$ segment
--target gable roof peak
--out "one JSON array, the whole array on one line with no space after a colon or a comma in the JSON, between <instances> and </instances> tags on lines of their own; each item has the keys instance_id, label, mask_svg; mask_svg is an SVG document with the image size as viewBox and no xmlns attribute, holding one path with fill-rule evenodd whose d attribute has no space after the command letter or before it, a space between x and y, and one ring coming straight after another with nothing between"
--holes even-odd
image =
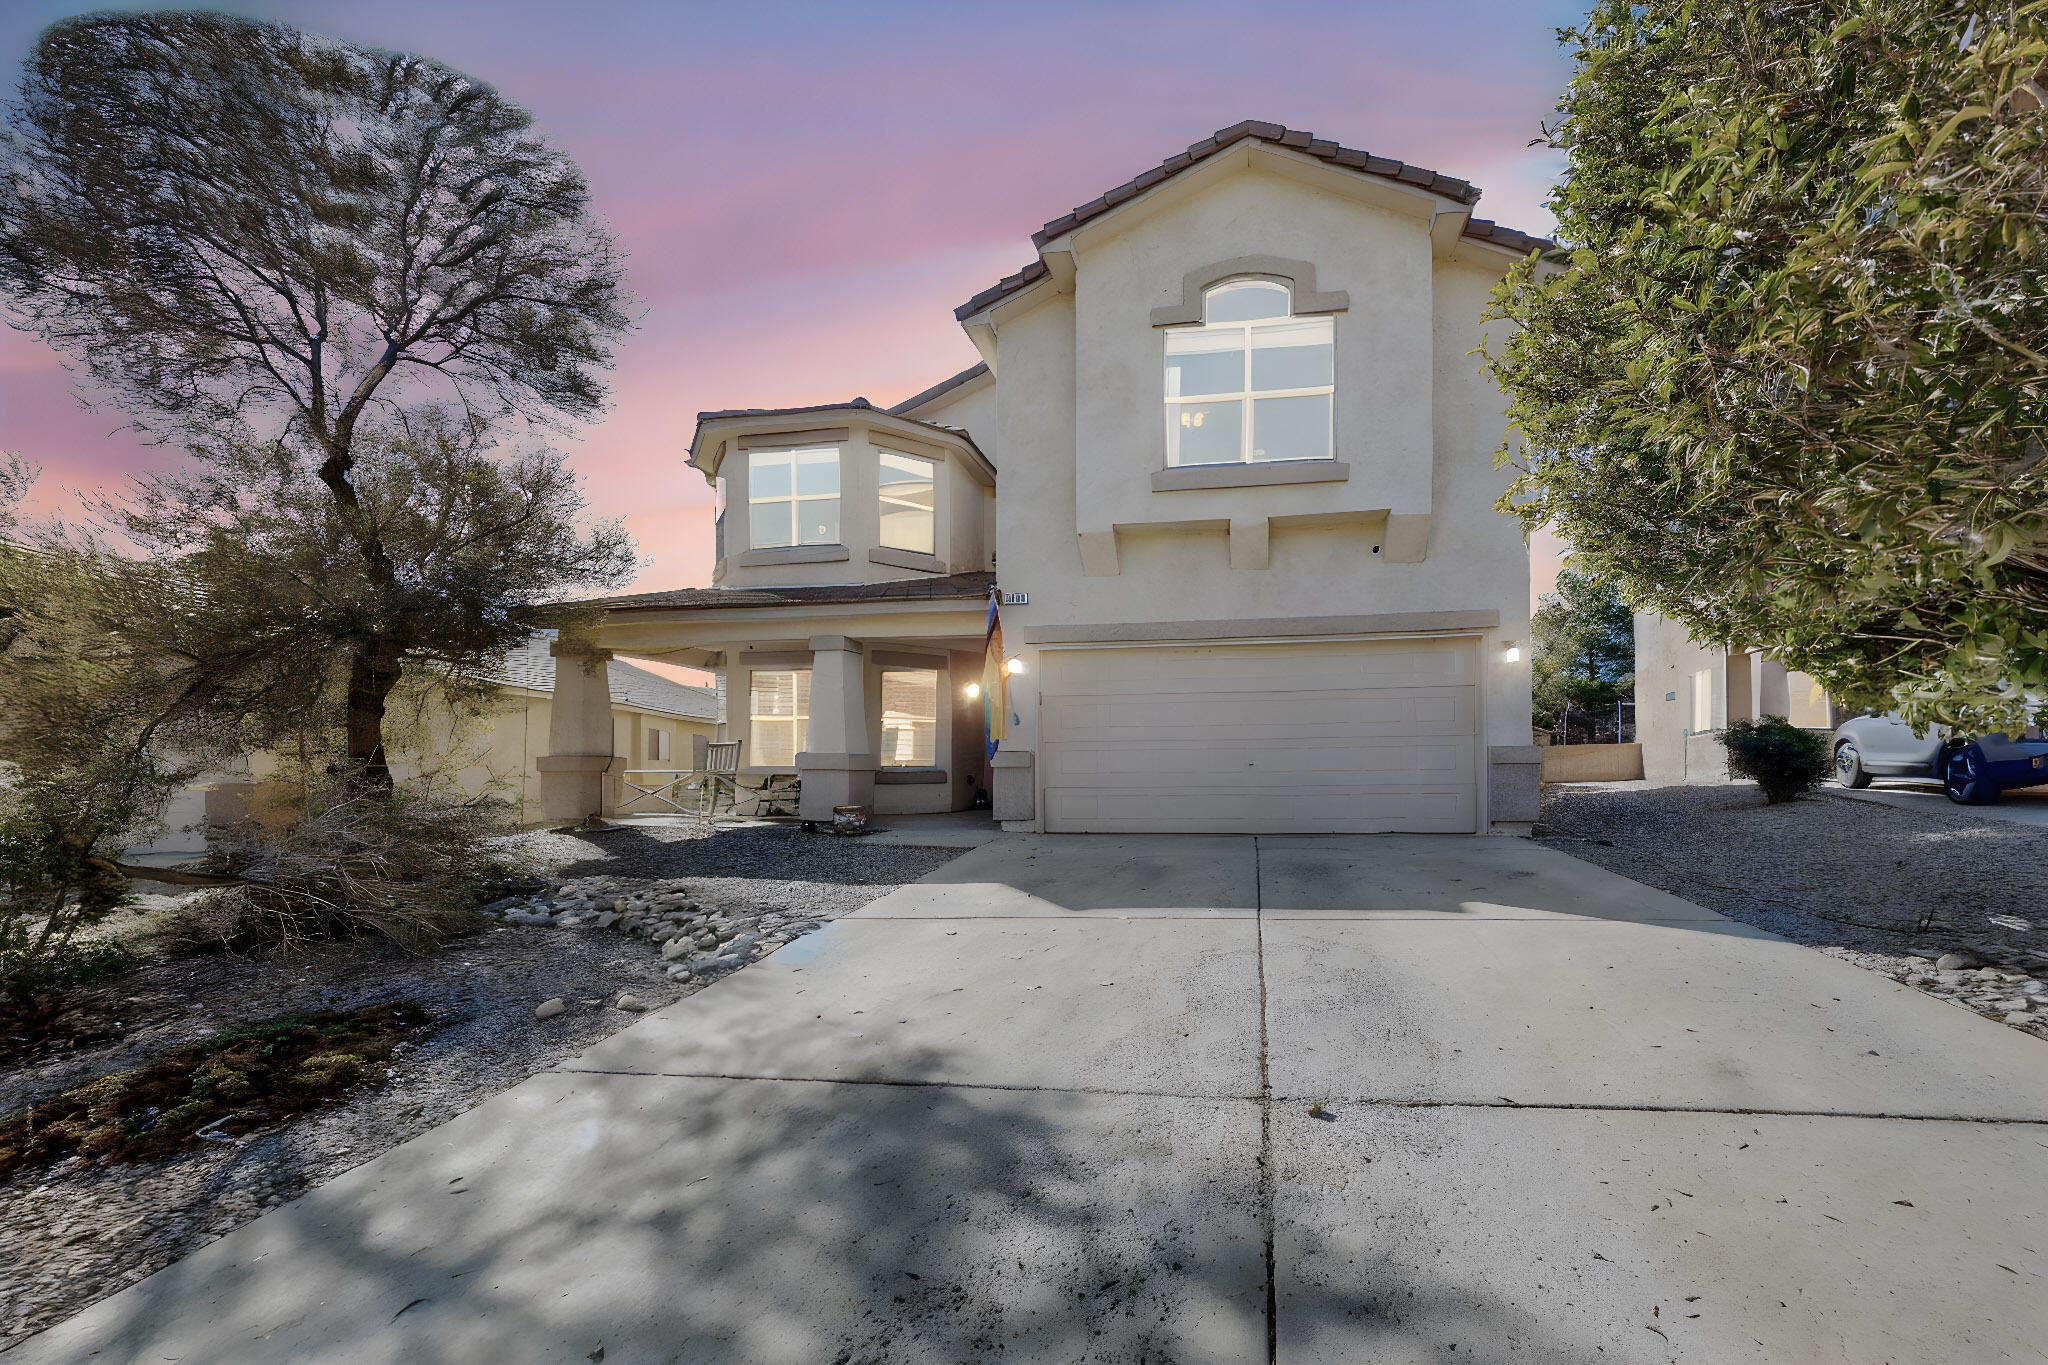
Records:
<instances>
[{"instance_id":1,"label":"gable roof peak","mask_svg":"<svg viewBox=\"0 0 2048 1365\"><path fill-rule=\"evenodd\" d=\"M1039 257L953 310L960 322L1044 279L1051 273L1042 255L1047 244L1213 156L1249 139L1264 142L1361 174L1386 179L1448 199L1468 212L1481 198L1481 190L1469 182L1418 166L1346 147L1305 130L1292 129L1275 122L1247 119L1220 130L1129 180L1046 224L1031 236ZM1482 220L1470 219L1460 235L1518 252L1553 249L1556 243Z\"/></svg>"},{"instance_id":2,"label":"gable roof peak","mask_svg":"<svg viewBox=\"0 0 2048 1365\"><path fill-rule=\"evenodd\" d=\"M1215 154L1246 140L1263 141L1344 167L1430 191L1468 206L1477 202L1482 192L1469 182L1420 167L1343 146L1306 130L1290 129L1281 123L1247 119L1220 130L1119 186L1049 222L1031 237L1035 249Z\"/></svg>"}]
</instances>

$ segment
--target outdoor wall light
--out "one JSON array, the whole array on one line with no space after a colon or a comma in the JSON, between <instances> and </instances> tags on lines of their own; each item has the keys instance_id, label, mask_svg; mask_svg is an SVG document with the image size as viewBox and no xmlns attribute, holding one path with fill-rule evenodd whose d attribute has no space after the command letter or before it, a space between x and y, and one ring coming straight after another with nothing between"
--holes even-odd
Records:
<instances>
[{"instance_id":1,"label":"outdoor wall light","mask_svg":"<svg viewBox=\"0 0 2048 1365\"><path fill-rule=\"evenodd\" d=\"M1006 672L1013 676L1022 674L1025 670L1025 664L1021 657L1012 657L1007 660L1005 667Z\"/></svg>"},{"instance_id":2,"label":"outdoor wall light","mask_svg":"<svg viewBox=\"0 0 2048 1365\"><path fill-rule=\"evenodd\" d=\"M1512 664L1521 661L1521 650L1517 642L1509 641L1506 645L1503 656L1505 662Z\"/></svg>"},{"instance_id":3,"label":"outdoor wall light","mask_svg":"<svg viewBox=\"0 0 2048 1365\"><path fill-rule=\"evenodd\" d=\"M981 687L979 683L971 682L966 685L964 690L966 697L971 700L977 698L981 695Z\"/></svg>"}]
</instances>

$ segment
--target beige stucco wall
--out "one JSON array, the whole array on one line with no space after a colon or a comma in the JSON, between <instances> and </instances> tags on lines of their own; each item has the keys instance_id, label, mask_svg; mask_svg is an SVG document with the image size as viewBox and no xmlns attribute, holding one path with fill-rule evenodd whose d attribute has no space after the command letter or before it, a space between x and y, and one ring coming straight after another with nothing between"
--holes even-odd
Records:
<instances>
[{"instance_id":1,"label":"beige stucco wall","mask_svg":"<svg viewBox=\"0 0 2048 1365\"><path fill-rule=\"evenodd\" d=\"M1492 458L1505 432L1501 401L1468 353L1480 342L1487 292L1509 264L1506 256L1473 246L1466 257L1432 261L1427 219L1246 168L1174 208L1076 242L1072 289L1044 289L1041 303L997 318L996 442L1002 452L1002 495L997 504L1000 588L1030 601L1004 607L1006 634L1028 669L1012 686L1019 718L1008 747L1036 749L1038 653L1026 640L1036 630L1081 625L1496 611L1499 626L1483 630L1481 749L1529 745L1528 554L1518 523L1491 508L1506 479ZM1150 322L1153 308L1180 301L1184 273L1247 254L1290 257L1314 264L1318 291L1347 290L1351 307L1336 316L1336 458L1351 467L1347 482L1154 492L1150 476L1164 466L1163 333ZM1431 518L1420 562L1392 563L1385 512ZM1268 535L1269 567L1232 568L1231 522L1259 522ZM1114 533L1115 572L1091 577L1083 572L1081 536ZM1523 645L1521 663L1504 662L1507 640Z\"/></svg>"},{"instance_id":2,"label":"beige stucco wall","mask_svg":"<svg viewBox=\"0 0 2048 1365\"><path fill-rule=\"evenodd\" d=\"M715 568L714 584L731 588L881 582L917 577L921 573L955 573L987 569L991 553L986 510L995 493L968 470L968 457L937 439L924 439L830 415L789 419L792 440L762 432L721 442L717 471L725 483L724 557ZM795 547L799 555L828 554L829 558L751 565L744 562L751 551L747 449L834 444L840 451L840 540L837 546ZM912 567L876 562L869 553L880 548L879 459L884 448L935 461L934 563ZM839 439L813 439L803 432L841 429L849 434Z\"/></svg>"},{"instance_id":3,"label":"beige stucco wall","mask_svg":"<svg viewBox=\"0 0 2048 1365\"><path fill-rule=\"evenodd\" d=\"M985 374L903 414L924 421L965 430L985 456L999 469L1001 465L996 418L997 385L993 375Z\"/></svg>"},{"instance_id":4,"label":"beige stucco wall","mask_svg":"<svg viewBox=\"0 0 2048 1365\"><path fill-rule=\"evenodd\" d=\"M1242 489L1153 492L1149 478L1166 460L1163 378L1165 330L1150 324L1153 308L1181 303L1185 273L1212 263L1256 254L1304 260L1316 267L1316 289L1349 291L1352 308L1335 316L1336 458L1351 465L1350 481L1258 489L1257 512L1268 517L1391 508L1399 512L1429 511L1432 404L1432 272L1426 208L1401 214L1257 170L1230 175L1182 205L1077 248L1073 298L1076 389L1072 442L1080 457L1074 470L1083 532L1147 524L1228 519L1248 510Z\"/></svg>"},{"instance_id":5,"label":"beige stucco wall","mask_svg":"<svg viewBox=\"0 0 2048 1365\"><path fill-rule=\"evenodd\" d=\"M1615 744L1551 745L1542 747L1541 780L1546 783L1622 781L1640 779L1644 776L1642 751L1640 743L1613 743Z\"/></svg>"},{"instance_id":6,"label":"beige stucco wall","mask_svg":"<svg viewBox=\"0 0 2048 1365\"><path fill-rule=\"evenodd\" d=\"M458 728L445 710L425 717L420 740L401 753L393 769L403 777L418 773L430 766L421 756L431 755L431 766L465 792L491 791L513 804L515 816L522 823L540 819L539 774L534 760L547 753L553 702L548 694L505 688L484 714ZM622 771L691 766L692 735L713 736L715 725L616 704L612 709L613 753L626 760L610 774L615 785ZM658 726L674 734L670 761L657 763L644 757L647 730Z\"/></svg>"},{"instance_id":7,"label":"beige stucco wall","mask_svg":"<svg viewBox=\"0 0 2048 1365\"><path fill-rule=\"evenodd\" d=\"M1644 777L1653 783L1726 781L1725 753L1714 735L1736 717L1784 716L1803 728L1829 729L1831 712L1825 692L1811 676L1784 667L1759 651L1731 651L1696 642L1683 624L1654 613L1634 614L1637 742L1642 746ZM1701 672L1706 674L1710 723L1705 731L1695 728L1695 696Z\"/></svg>"}]
</instances>

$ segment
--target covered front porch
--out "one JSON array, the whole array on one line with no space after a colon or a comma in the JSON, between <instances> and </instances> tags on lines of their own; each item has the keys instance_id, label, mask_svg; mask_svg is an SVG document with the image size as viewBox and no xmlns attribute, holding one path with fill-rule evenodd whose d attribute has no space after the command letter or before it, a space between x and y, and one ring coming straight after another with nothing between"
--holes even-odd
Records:
<instances>
[{"instance_id":1,"label":"covered front porch","mask_svg":"<svg viewBox=\"0 0 2048 1365\"><path fill-rule=\"evenodd\" d=\"M792 780L799 785L798 812L803 819L828 820L835 805L861 805L880 816L970 809L992 789L978 688L982 670L986 601L991 576L984 572L877 584L754 589L689 589L614 599L589 634L555 644L556 686L548 755L540 759L542 813L553 822L636 809L634 787L685 762L616 752L603 664L615 656L707 669L719 678L722 705L717 739L740 744L738 782L744 790Z\"/></svg>"}]
</instances>

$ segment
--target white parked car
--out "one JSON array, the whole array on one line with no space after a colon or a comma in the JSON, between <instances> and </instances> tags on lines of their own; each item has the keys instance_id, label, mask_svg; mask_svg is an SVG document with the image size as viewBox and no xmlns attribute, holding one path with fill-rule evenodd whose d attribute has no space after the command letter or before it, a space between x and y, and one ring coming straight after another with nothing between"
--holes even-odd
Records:
<instances>
[{"instance_id":1,"label":"white parked car","mask_svg":"<svg viewBox=\"0 0 2048 1365\"><path fill-rule=\"evenodd\" d=\"M1836 777L1845 787L1867 788L1873 777L1892 776L1940 780L1949 799L1966 805L1995 803L2002 790L2048 784L2048 743L2035 730L2016 740L2002 733L1970 740L1955 738L1942 726L1916 732L1894 712L1852 717L1835 730L1832 743Z\"/></svg>"}]
</instances>

